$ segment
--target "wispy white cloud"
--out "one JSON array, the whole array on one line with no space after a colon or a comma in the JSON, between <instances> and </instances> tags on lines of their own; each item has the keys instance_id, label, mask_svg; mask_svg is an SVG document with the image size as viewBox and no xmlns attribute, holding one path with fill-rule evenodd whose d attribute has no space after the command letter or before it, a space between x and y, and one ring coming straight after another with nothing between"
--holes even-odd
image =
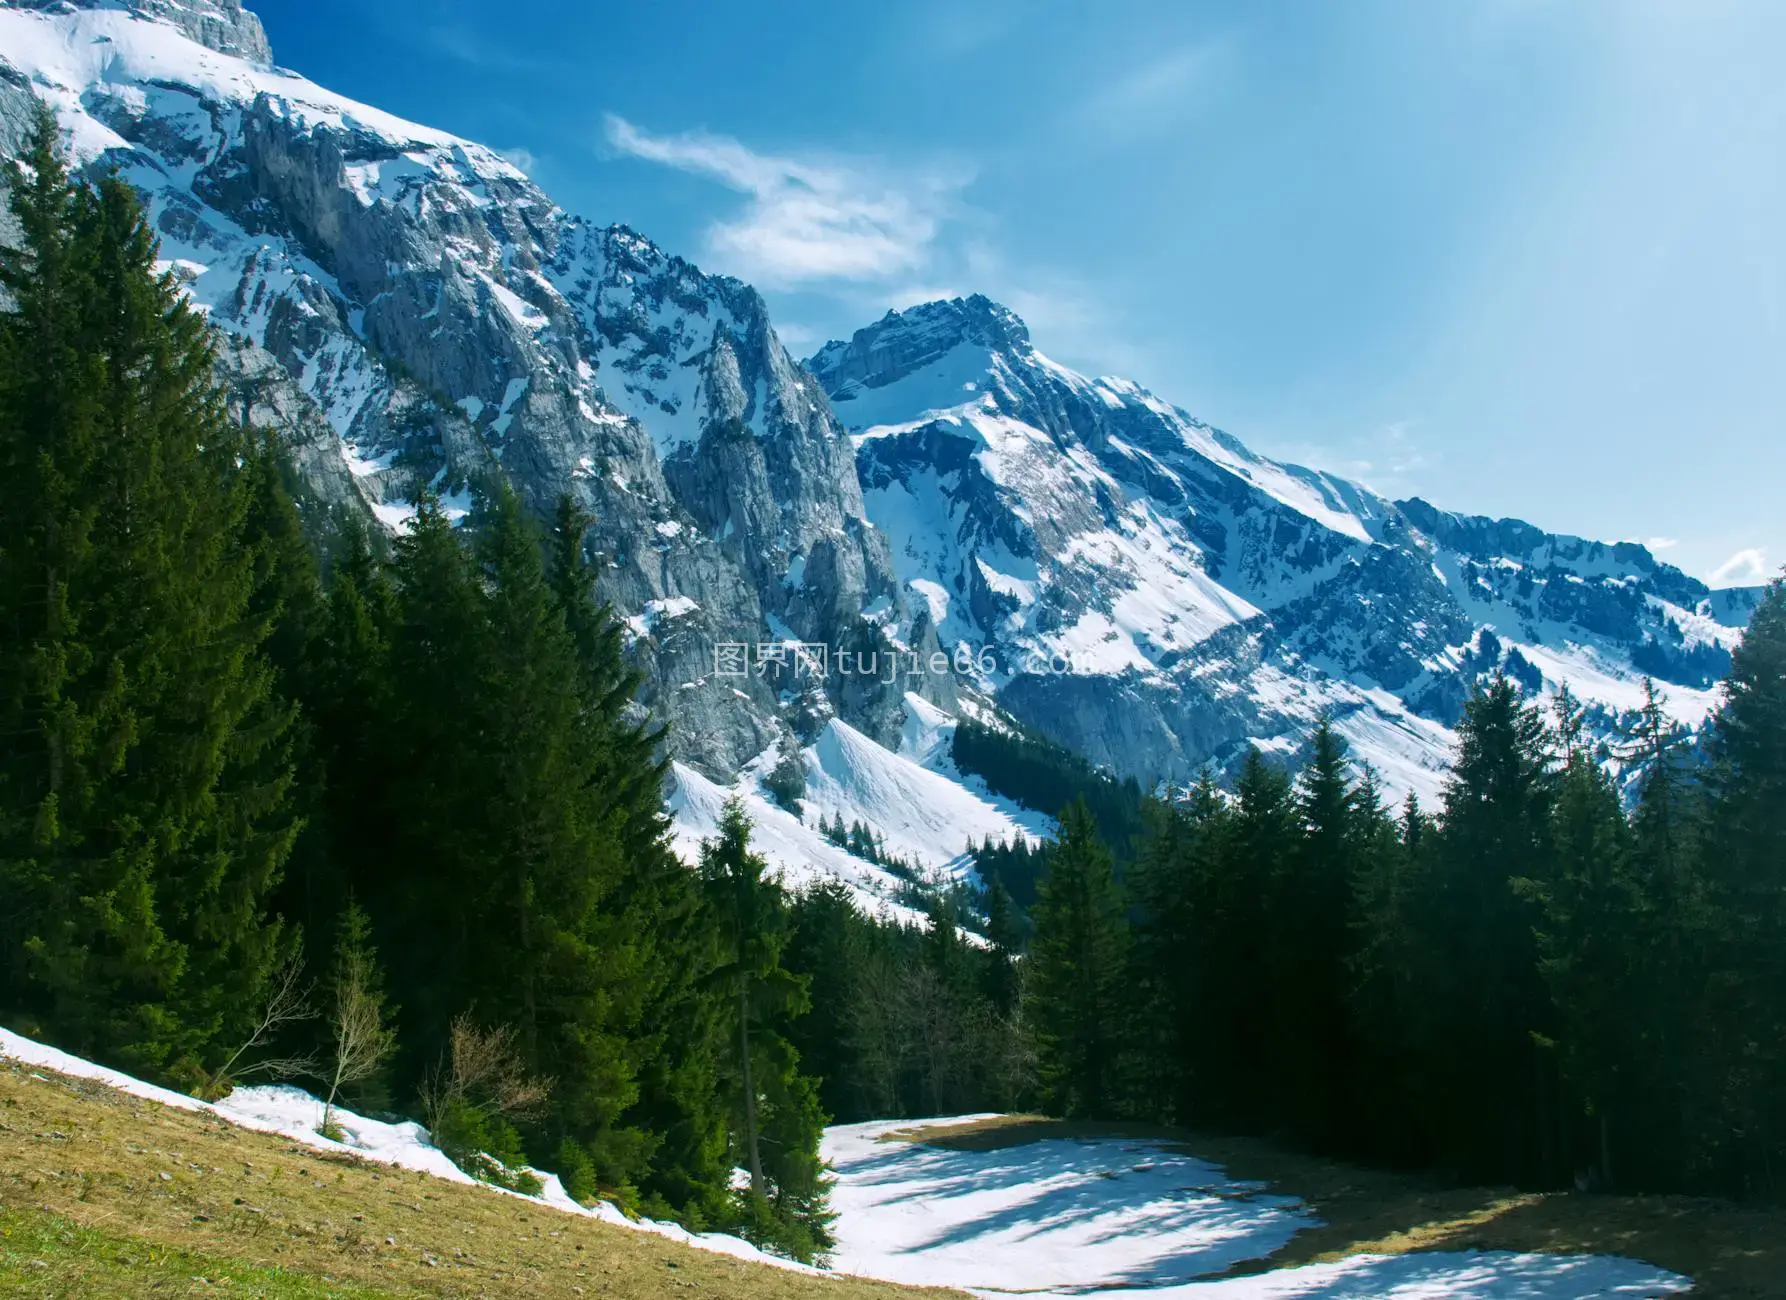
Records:
<instances>
[{"instance_id":1,"label":"wispy white cloud","mask_svg":"<svg viewBox=\"0 0 1786 1300\"><path fill-rule=\"evenodd\" d=\"M1679 539L1659 536L1646 539L1644 544L1650 551L1655 552L1672 549L1679 546Z\"/></svg>"},{"instance_id":2,"label":"wispy white cloud","mask_svg":"<svg viewBox=\"0 0 1786 1300\"><path fill-rule=\"evenodd\" d=\"M1738 550L1710 573L1710 581L1716 585L1746 585L1766 582L1770 576L1766 561L1765 548L1751 547Z\"/></svg>"},{"instance_id":3,"label":"wispy white cloud","mask_svg":"<svg viewBox=\"0 0 1786 1300\"><path fill-rule=\"evenodd\" d=\"M498 42L486 33L461 24L443 22L424 27L421 32L422 39L435 51L479 71L514 74L526 74L538 72L546 65L531 54L517 52L513 47Z\"/></svg>"},{"instance_id":4,"label":"wispy white cloud","mask_svg":"<svg viewBox=\"0 0 1786 1300\"><path fill-rule=\"evenodd\" d=\"M1277 443L1265 438L1257 448L1279 459L1349 478L1390 499L1422 494L1426 489L1427 472L1441 463L1444 457L1415 438L1416 423L1408 418L1389 421L1366 434L1345 434L1328 441L1316 442L1300 439Z\"/></svg>"},{"instance_id":5,"label":"wispy white cloud","mask_svg":"<svg viewBox=\"0 0 1786 1300\"><path fill-rule=\"evenodd\" d=\"M538 158L523 146L497 150L502 158L526 174L531 175L538 165Z\"/></svg>"},{"instance_id":6,"label":"wispy white cloud","mask_svg":"<svg viewBox=\"0 0 1786 1300\"><path fill-rule=\"evenodd\" d=\"M1214 81L1227 57L1227 45L1219 39L1182 46L1135 62L1116 75L1101 82L1068 110L1069 122L1079 135L1106 143L1121 143L1174 124L1188 107L1199 99Z\"/></svg>"},{"instance_id":7,"label":"wispy white cloud","mask_svg":"<svg viewBox=\"0 0 1786 1300\"><path fill-rule=\"evenodd\" d=\"M961 198L972 172L965 166L902 167L869 157L787 156L758 151L733 137L703 132L658 136L616 115L607 116L605 137L613 150L713 180L746 197L738 211L711 223L705 234L705 254L716 266L769 289L818 291L864 316L980 292L1013 309L1029 326L1040 349L1076 367L1158 382L1161 370L1155 357L1128 341L1129 332L1093 284L1029 263L1017 265L994 243L987 218ZM791 348L806 345L796 336L784 339Z\"/></svg>"},{"instance_id":8,"label":"wispy white cloud","mask_svg":"<svg viewBox=\"0 0 1786 1300\"><path fill-rule=\"evenodd\" d=\"M958 194L972 176L961 168L932 168L903 173L867 160L812 160L758 153L733 138L700 132L655 136L617 115L605 119L608 144L624 154L711 178L747 197L738 215L713 222L706 234L708 256L728 271L770 287L786 288L824 281L875 281L919 271L929 263L940 229L958 207Z\"/></svg>"},{"instance_id":9,"label":"wispy white cloud","mask_svg":"<svg viewBox=\"0 0 1786 1300\"><path fill-rule=\"evenodd\" d=\"M774 325L775 332L785 347L797 354L822 340L820 334L807 326L791 321L779 321Z\"/></svg>"}]
</instances>

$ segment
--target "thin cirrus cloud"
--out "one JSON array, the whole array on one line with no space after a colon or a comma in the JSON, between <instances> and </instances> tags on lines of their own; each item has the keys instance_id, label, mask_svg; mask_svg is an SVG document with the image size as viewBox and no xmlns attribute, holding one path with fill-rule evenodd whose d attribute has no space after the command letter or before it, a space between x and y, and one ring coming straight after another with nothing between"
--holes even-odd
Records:
<instances>
[{"instance_id":1,"label":"thin cirrus cloud","mask_svg":"<svg viewBox=\"0 0 1786 1300\"><path fill-rule=\"evenodd\" d=\"M1227 44L1219 39L1188 45L1136 62L1101 83L1067 110L1067 127L1084 141L1120 145L1161 128L1170 128L1213 86L1230 54Z\"/></svg>"},{"instance_id":2,"label":"thin cirrus cloud","mask_svg":"<svg viewBox=\"0 0 1786 1300\"><path fill-rule=\"evenodd\" d=\"M612 113L605 120L607 143L627 155L712 179L745 196L741 211L716 221L705 232L708 256L734 274L771 287L792 288L830 281L880 281L922 270L929 262L940 230L958 206L958 194L971 177L962 170L938 169L896 176L876 164L843 160L813 161L756 152L733 138L701 132L657 136Z\"/></svg>"},{"instance_id":3,"label":"thin cirrus cloud","mask_svg":"<svg viewBox=\"0 0 1786 1300\"><path fill-rule=\"evenodd\" d=\"M525 147L517 147L497 150L498 155L525 174L530 175L538 168L538 158Z\"/></svg>"},{"instance_id":4,"label":"thin cirrus cloud","mask_svg":"<svg viewBox=\"0 0 1786 1300\"><path fill-rule=\"evenodd\" d=\"M1743 585L1766 582L1769 578L1764 547L1752 547L1738 550L1711 572L1710 581L1717 585Z\"/></svg>"}]
</instances>

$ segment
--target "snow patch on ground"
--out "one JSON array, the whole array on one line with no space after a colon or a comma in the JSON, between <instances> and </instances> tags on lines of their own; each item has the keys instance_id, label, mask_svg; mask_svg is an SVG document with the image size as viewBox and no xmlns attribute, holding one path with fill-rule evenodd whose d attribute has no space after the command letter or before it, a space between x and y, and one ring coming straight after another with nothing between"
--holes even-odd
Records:
<instances>
[{"instance_id":1,"label":"snow patch on ground","mask_svg":"<svg viewBox=\"0 0 1786 1300\"><path fill-rule=\"evenodd\" d=\"M1354 1258L1215 1281L1209 1275L1270 1255L1317 1219L1296 1200L1229 1177L1221 1167L1153 1142L1129 1139L1056 1139L991 1151L960 1151L880 1138L914 1121L879 1121L827 1129L822 1151L837 1173L834 1263L837 1270L914 1285L961 1287L985 1297L1144 1297L1154 1300L1574 1300L1589 1296L1660 1297L1687 1290L1690 1280L1637 1261L1608 1257L1465 1251Z\"/></svg>"},{"instance_id":2,"label":"snow patch on ground","mask_svg":"<svg viewBox=\"0 0 1786 1300\"><path fill-rule=\"evenodd\" d=\"M1650 1298L1684 1292L1691 1280L1637 1261L1613 1257L1471 1252L1370 1256L1222 1280L1200 1280L1238 1263L1267 1256L1316 1219L1298 1201L1231 1178L1218 1166L1149 1142L1126 1139L1049 1140L997 1151L958 1152L880 1137L927 1121L881 1121L827 1129L821 1151L836 1173L834 1270L910 1284L963 1287L991 1299L1019 1294L1050 1300L1135 1294L1138 1288L1153 1300L1573 1300L1588 1296ZM433 1146L419 1123L384 1123L337 1108L345 1142L318 1135L323 1103L290 1086L244 1087L212 1105L0 1029L0 1057L107 1084L131 1095L191 1112L208 1112L238 1126L512 1196L521 1194L475 1182ZM544 1189L539 1203L748 1261L810 1272L818 1271L765 1253L735 1236L691 1233L672 1223L629 1219L608 1202L587 1208L570 1199L555 1175L536 1170Z\"/></svg>"}]
</instances>

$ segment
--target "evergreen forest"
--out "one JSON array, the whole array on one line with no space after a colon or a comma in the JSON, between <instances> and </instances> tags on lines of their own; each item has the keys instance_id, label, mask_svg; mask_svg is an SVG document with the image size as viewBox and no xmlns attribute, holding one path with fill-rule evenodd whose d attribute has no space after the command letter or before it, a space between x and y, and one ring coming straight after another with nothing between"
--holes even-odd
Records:
<instances>
[{"instance_id":1,"label":"evergreen forest","mask_svg":"<svg viewBox=\"0 0 1786 1300\"><path fill-rule=\"evenodd\" d=\"M737 803L692 866L674 856L663 806L667 737L639 710L621 622L596 600L587 520L568 499L542 519L497 482L458 527L432 499L394 540L300 508L279 436L228 418L207 323L156 268L157 244L127 183L70 177L46 117L9 187L17 238L0 258L0 1023L201 1096L288 1078L359 1112L417 1117L468 1171L527 1191L530 1168L557 1171L571 1192L814 1259L831 1243L820 1135L828 1122L1008 1109L1268 1136L1307 1150L1477 1182L1779 1195L1786 1159L1786 583L1768 588L1702 736L1674 726L1653 686L1616 752L1584 741L1580 705L1495 675L1468 700L1440 804L1393 806L1325 718L1293 771L1252 750L1236 777L1147 794L1034 737L964 722L954 736L956 765L1059 820L1054 842L971 845L975 889L913 888L922 926L867 915L839 883L790 890L757 852ZM875 828L836 822L822 831L868 861L885 859Z\"/></svg>"}]
</instances>

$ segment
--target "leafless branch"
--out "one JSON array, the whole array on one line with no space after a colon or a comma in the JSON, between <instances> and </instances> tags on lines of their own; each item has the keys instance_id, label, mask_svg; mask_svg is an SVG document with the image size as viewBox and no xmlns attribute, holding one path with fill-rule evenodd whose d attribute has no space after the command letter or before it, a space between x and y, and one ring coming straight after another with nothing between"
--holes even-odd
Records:
<instances>
[{"instance_id":1,"label":"leafless branch","mask_svg":"<svg viewBox=\"0 0 1786 1300\"><path fill-rule=\"evenodd\" d=\"M456 1103L472 1103L486 1114L520 1119L537 1113L549 1098L553 1082L529 1074L515 1046L515 1029L511 1026L479 1026L468 1013L461 1013L451 1024L448 1053L423 1082L421 1095L424 1117L432 1130L443 1116Z\"/></svg>"},{"instance_id":2,"label":"leafless branch","mask_svg":"<svg viewBox=\"0 0 1786 1300\"><path fill-rule=\"evenodd\" d=\"M238 1072L235 1067L243 1057L267 1044L283 1026L316 1018L319 1013L311 1000L314 984L305 980L302 957L294 955L276 974L269 987L267 998L258 1021L247 1038L207 1083L207 1092L219 1094L231 1079L259 1074L277 1078L287 1078L316 1073L316 1061L310 1056L274 1058L251 1064Z\"/></svg>"}]
</instances>

